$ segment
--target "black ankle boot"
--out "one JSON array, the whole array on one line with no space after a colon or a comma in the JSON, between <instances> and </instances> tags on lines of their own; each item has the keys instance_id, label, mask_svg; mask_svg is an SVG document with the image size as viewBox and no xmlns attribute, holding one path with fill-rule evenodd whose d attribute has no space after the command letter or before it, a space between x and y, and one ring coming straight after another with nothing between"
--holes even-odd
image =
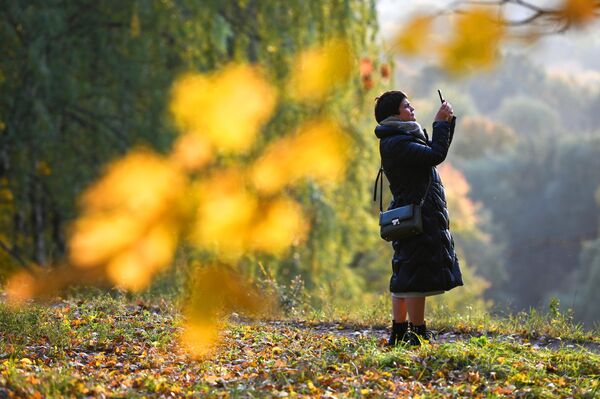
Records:
<instances>
[{"instance_id":1,"label":"black ankle boot","mask_svg":"<svg viewBox=\"0 0 600 399\"><path fill-rule=\"evenodd\" d=\"M391 333L387 346L396 346L398 343L407 342L409 322L408 321L400 322L393 321Z\"/></svg>"},{"instance_id":2,"label":"black ankle boot","mask_svg":"<svg viewBox=\"0 0 600 399\"><path fill-rule=\"evenodd\" d=\"M412 345L419 346L421 345L421 341L433 341L435 338L434 333L426 328L426 322L421 325L413 325L411 322L410 327L410 341Z\"/></svg>"}]
</instances>

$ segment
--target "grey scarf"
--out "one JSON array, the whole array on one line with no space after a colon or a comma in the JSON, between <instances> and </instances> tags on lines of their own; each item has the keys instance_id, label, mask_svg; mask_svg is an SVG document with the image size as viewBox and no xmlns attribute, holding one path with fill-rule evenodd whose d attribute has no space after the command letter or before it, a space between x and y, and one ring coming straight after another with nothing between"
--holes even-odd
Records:
<instances>
[{"instance_id":1,"label":"grey scarf","mask_svg":"<svg viewBox=\"0 0 600 399\"><path fill-rule=\"evenodd\" d=\"M404 133L413 136L421 141L427 145L427 139L419 123L415 121L404 121L400 120L397 116L391 116L380 122L381 125L390 126L396 128L400 130Z\"/></svg>"}]
</instances>

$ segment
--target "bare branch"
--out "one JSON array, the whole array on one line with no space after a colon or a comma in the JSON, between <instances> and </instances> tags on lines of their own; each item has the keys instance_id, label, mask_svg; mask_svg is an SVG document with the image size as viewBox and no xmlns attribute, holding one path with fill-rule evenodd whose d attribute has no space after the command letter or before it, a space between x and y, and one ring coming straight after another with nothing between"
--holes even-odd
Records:
<instances>
[{"instance_id":1,"label":"bare branch","mask_svg":"<svg viewBox=\"0 0 600 399\"><path fill-rule=\"evenodd\" d=\"M538 30L536 34L541 35L558 34L566 31L573 27L573 23L563 14L560 9L540 6L526 0L457 0L445 8L433 15L438 16L450 14L465 14L465 8L474 6L485 7L494 7L501 10L510 5L533 12L532 14L524 18L511 20L509 19L503 21L503 24L508 27L520 27L535 24ZM594 15L600 18L600 0L596 0L595 5L596 11Z\"/></svg>"}]
</instances>

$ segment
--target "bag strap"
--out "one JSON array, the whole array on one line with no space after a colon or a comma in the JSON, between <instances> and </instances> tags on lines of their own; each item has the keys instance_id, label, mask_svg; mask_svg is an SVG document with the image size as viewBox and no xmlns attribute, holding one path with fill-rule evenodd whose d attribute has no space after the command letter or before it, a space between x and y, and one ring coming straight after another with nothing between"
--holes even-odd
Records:
<instances>
[{"instance_id":1,"label":"bag strap","mask_svg":"<svg viewBox=\"0 0 600 399\"><path fill-rule=\"evenodd\" d=\"M373 194L373 200L375 203L377 196L377 185L379 180L380 188L380 199L379 204L380 212L383 212L383 202L382 198L383 192L383 177L384 171L382 165L381 165L378 172L374 185Z\"/></svg>"},{"instance_id":2,"label":"bag strap","mask_svg":"<svg viewBox=\"0 0 600 399\"><path fill-rule=\"evenodd\" d=\"M375 203L377 196L377 185L379 181L379 204L380 212L383 212L383 198L382 200L383 192L383 180L384 170L382 165L381 165L378 172L377 176L375 180L373 191L373 200ZM428 193L430 187L432 182L432 172L430 172L429 177L428 184L423 197L419 204L421 206L423 205Z\"/></svg>"},{"instance_id":3,"label":"bag strap","mask_svg":"<svg viewBox=\"0 0 600 399\"><path fill-rule=\"evenodd\" d=\"M377 201L376 200L377 192L377 184L379 180L380 193L380 197L379 204L380 212L383 212L383 181L384 169L381 163L374 185L373 194L373 202ZM421 206L423 205L428 193L430 187L432 182L432 177L430 172L429 177L428 185L423 197L419 204ZM426 129L423 129L424 134L428 142L429 141L429 137L427 133Z\"/></svg>"}]
</instances>

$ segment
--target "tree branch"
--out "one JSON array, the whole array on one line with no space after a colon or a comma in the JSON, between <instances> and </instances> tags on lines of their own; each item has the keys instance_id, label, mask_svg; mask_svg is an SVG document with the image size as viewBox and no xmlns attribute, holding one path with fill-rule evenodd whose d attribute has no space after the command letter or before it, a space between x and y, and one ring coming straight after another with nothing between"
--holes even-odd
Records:
<instances>
[{"instance_id":1,"label":"tree branch","mask_svg":"<svg viewBox=\"0 0 600 399\"><path fill-rule=\"evenodd\" d=\"M508 27L521 27L537 23L540 30L537 34L545 35L563 33L573 26L571 21L561 13L560 9L549 7L544 7L533 4L529 1L523 0L495 0L491 1L481 0L457 0L444 9L433 15L436 16L450 14L461 14L465 13L464 8L469 6L490 7L496 7L500 9L510 5L518 7L532 12L532 14L522 19L504 20L504 25ZM595 5L596 11L594 15L600 17L600 0L596 0Z\"/></svg>"},{"instance_id":2,"label":"tree branch","mask_svg":"<svg viewBox=\"0 0 600 399\"><path fill-rule=\"evenodd\" d=\"M3 250L13 258L23 267L29 270L31 270L31 266L24 260L23 259L14 248L10 248L4 241L0 240L0 248Z\"/></svg>"}]
</instances>

